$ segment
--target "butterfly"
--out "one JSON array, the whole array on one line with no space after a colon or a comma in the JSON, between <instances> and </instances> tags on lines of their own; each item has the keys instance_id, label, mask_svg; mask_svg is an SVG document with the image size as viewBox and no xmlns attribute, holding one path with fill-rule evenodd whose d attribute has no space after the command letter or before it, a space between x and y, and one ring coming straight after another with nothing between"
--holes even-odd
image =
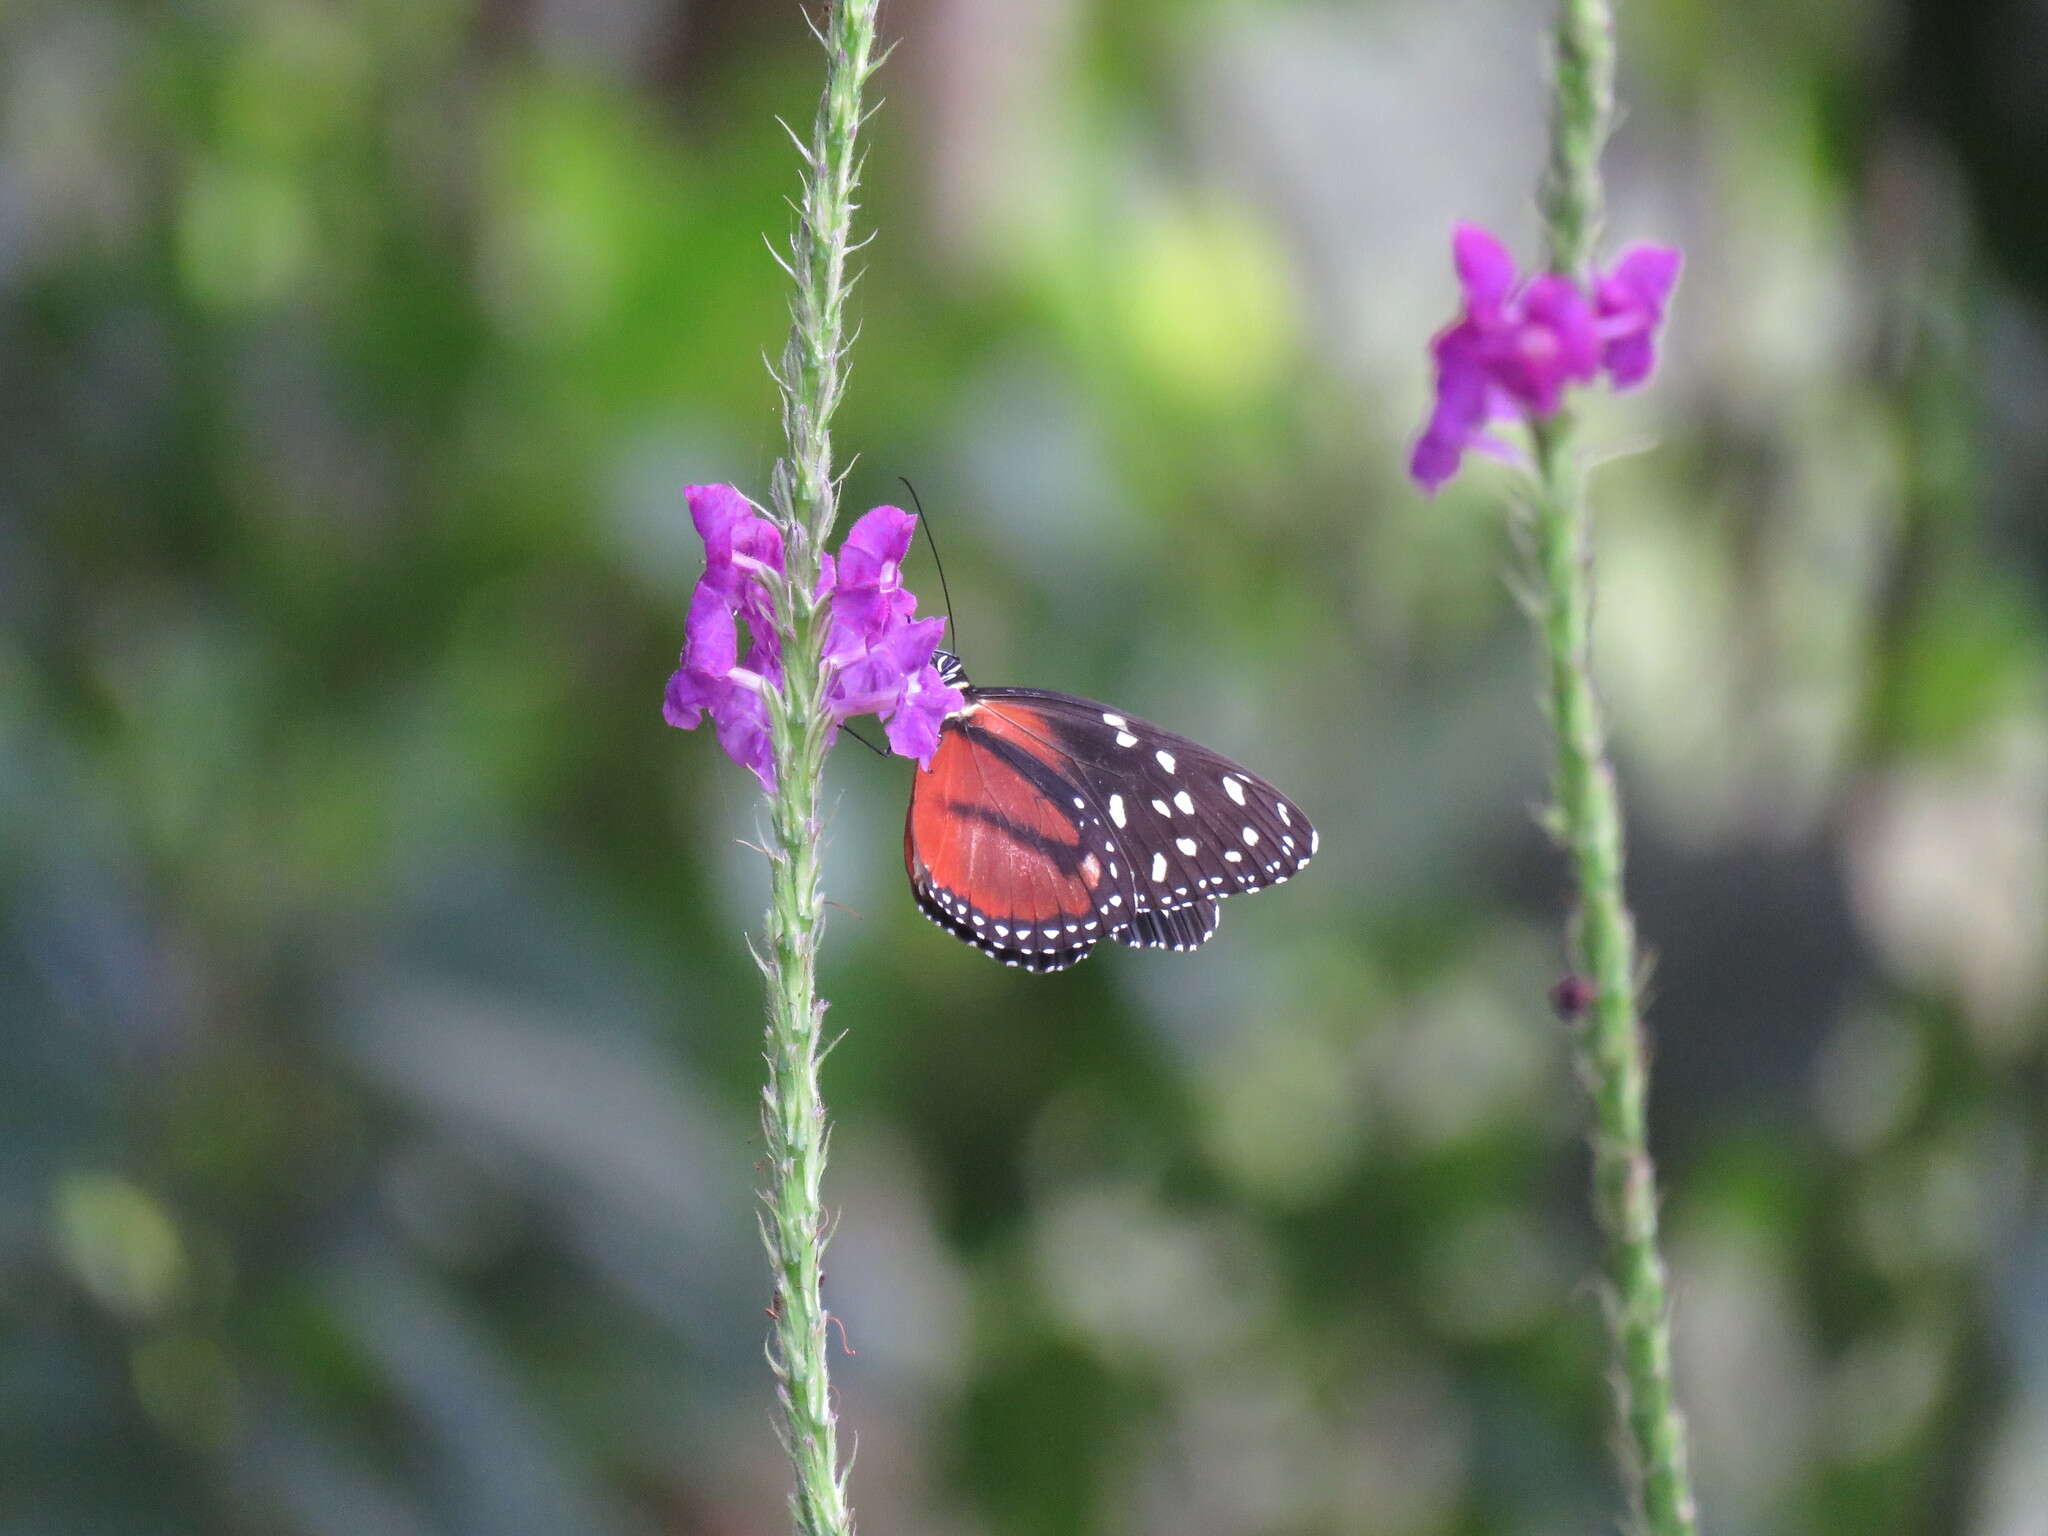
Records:
<instances>
[{"instance_id":1,"label":"butterfly","mask_svg":"<svg viewBox=\"0 0 2048 1536\"><path fill-rule=\"evenodd\" d=\"M975 688L955 654L941 650L933 658L946 685L963 689L966 705L944 721L931 764L914 775L905 831L905 864L918 906L938 926L1006 964L1038 972L1062 971L1085 959L1105 937L1136 948L1196 949L1216 933L1222 898L1284 882L1307 865L1319 846L1318 834L1298 806L1257 776L1217 752L1092 700L1031 688Z\"/></svg>"}]
</instances>

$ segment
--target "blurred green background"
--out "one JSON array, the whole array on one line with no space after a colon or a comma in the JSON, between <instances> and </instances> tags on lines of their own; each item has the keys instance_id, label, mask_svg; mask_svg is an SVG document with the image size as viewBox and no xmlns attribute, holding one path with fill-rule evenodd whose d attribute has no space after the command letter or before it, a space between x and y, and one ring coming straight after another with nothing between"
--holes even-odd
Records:
<instances>
[{"instance_id":1,"label":"blurred green background","mask_svg":"<svg viewBox=\"0 0 2048 1536\"><path fill-rule=\"evenodd\" d=\"M753 780L658 712L699 558L679 488L724 478L761 493L779 441L763 359L786 323L774 264L796 165L773 115L808 121L821 73L793 0L14 0L0 11L0 1523L7 1536L757 1533L787 1529L753 1216L761 997L742 939L764 905ZM828 1299L855 1352L836 1364L863 1528L876 1533L1573 1533L1613 1529L1616 1488L1576 1084L1544 990L1561 973L1561 869L1533 824L1546 758L1498 473L1481 464L1431 505L1400 474L1428 389L1424 342L1450 311L1449 224L1477 217L1532 254L1544 107L1538 1L889 0L853 381L838 431L852 511L917 486L948 557L962 650L976 677L1093 694L1243 756L1317 815L1324 855L1303 881L1243 903L1198 958L1110 952L1061 979L1003 971L919 919L899 868L908 765L846 749L831 766L833 1207ZM1657 386L1599 404L1601 672L1633 818L1633 894L1654 951L1655 1103L1685 1391L1710 1532L2048 1533L2048 957L2048 103L2043 0L1676 0L1627 7L1610 238L1679 241L1690 259Z\"/></svg>"}]
</instances>

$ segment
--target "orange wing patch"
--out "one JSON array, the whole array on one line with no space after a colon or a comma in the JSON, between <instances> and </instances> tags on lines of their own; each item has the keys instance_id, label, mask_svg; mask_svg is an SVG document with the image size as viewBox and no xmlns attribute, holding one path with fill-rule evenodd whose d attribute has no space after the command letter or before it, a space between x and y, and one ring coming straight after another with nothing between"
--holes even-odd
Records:
<instances>
[{"instance_id":1,"label":"orange wing patch","mask_svg":"<svg viewBox=\"0 0 2048 1536\"><path fill-rule=\"evenodd\" d=\"M1100 857L1083 846L1079 815L1002 751L1004 747L1051 766L1057 761L1045 742L984 705L945 730L930 769L915 775L905 835L906 866L915 889L962 936L1037 953L1070 949L1101 936L1093 892L1104 876Z\"/></svg>"},{"instance_id":2,"label":"orange wing patch","mask_svg":"<svg viewBox=\"0 0 2048 1536\"><path fill-rule=\"evenodd\" d=\"M984 701L979 702L970 714L975 727L989 736L1027 753L1040 761L1057 768L1066 762L1066 755L1054 742L1054 730L1038 712L1025 705L1009 701Z\"/></svg>"}]
</instances>

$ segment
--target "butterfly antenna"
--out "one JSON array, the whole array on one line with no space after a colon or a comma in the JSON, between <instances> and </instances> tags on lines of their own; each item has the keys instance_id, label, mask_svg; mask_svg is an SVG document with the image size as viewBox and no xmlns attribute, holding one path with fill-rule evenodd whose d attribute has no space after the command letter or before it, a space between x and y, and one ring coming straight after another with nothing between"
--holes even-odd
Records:
<instances>
[{"instance_id":1,"label":"butterfly antenna","mask_svg":"<svg viewBox=\"0 0 2048 1536\"><path fill-rule=\"evenodd\" d=\"M872 742L850 725L842 723L841 729L872 751L878 755L886 757L890 755L888 751Z\"/></svg>"},{"instance_id":2,"label":"butterfly antenna","mask_svg":"<svg viewBox=\"0 0 2048 1536\"><path fill-rule=\"evenodd\" d=\"M918 519L932 553L941 584L942 594L947 610L949 639L947 648L957 653L960 649L957 625L950 602L950 593L936 543L914 487L906 477L899 477L909 494L918 513Z\"/></svg>"}]
</instances>

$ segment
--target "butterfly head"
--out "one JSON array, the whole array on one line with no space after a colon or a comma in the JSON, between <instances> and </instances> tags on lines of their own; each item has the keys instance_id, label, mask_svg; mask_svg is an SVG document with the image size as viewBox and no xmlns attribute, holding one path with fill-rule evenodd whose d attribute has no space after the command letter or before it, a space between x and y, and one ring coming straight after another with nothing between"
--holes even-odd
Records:
<instances>
[{"instance_id":1,"label":"butterfly head","mask_svg":"<svg viewBox=\"0 0 2048 1536\"><path fill-rule=\"evenodd\" d=\"M954 653L943 649L935 649L932 655L933 664L937 669L944 686L966 689L972 686L961 661Z\"/></svg>"}]
</instances>

